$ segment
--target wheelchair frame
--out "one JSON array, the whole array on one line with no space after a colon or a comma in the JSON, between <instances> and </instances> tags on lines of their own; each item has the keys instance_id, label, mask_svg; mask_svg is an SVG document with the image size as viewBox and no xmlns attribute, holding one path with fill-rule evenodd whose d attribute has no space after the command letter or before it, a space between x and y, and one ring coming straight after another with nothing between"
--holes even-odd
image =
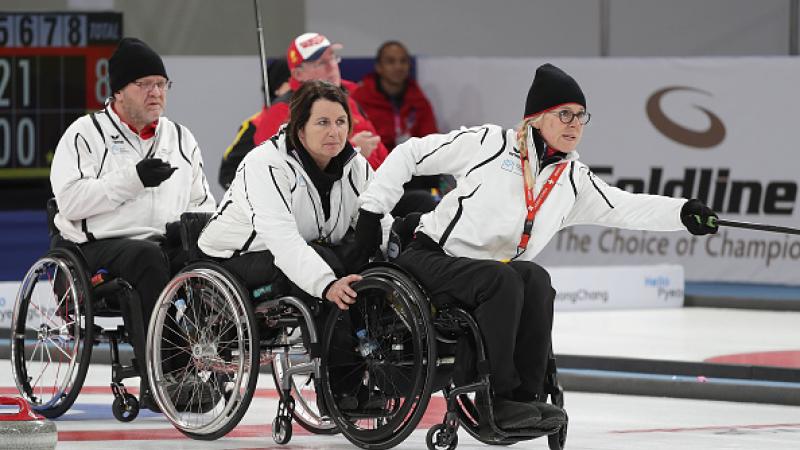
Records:
<instances>
[{"instance_id":1,"label":"wheelchair frame","mask_svg":"<svg viewBox=\"0 0 800 450\"><path fill-rule=\"evenodd\" d=\"M292 436L292 418L311 433L330 434L339 432L319 406L314 407L306 388L317 385L320 372L319 339L311 308L299 298L287 296L256 302L237 277L217 262L203 257L196 247L197 237L211 214L185 213L181 219L182 241L192 263L174 277L160 295L149 325L147 349L147 365L151 387L157 402L168 419L180 431L193 439L210 440L222 437L235 427L246 412L256 389L259 367L272 363L272 373L279 396L278 413L273 422L273 439L280 444L288 443ZM207 384L213 378L215 382L205 395L213 397L208 403L196 400L196 407L181 405L180 392L176 393L175 380L168 377L170 370L165 371L164 358L164 329L180 337L181 343L173 343L173 349L190 355L185 364L186 370ZM189 318L190 329L179 330L179 321ZM181 320L177 314L179 301L183 302ZM206 332L196 334L190 327ZM193 389L204 384L195 382ZM235 329L235 337L227 333ZM214 313L218 306L223 312ZM180 350L182 341L187 348Z\"/></svg>"},{"instance_id":2,"label":"wheelchair frame","mask_svg":"<svg viewBox=\"0 0 800 450\"><path fill-rule=\"evenodd\" d=\"M87 265L78 246L62 239L29 269L24 278L17 296L12 323L11 355L14 378L20 394L31 404L34 411L48 418L55 418L64 414L74 403L85 380L94 344L109 343L112 368L111 390L113 394L112 413L117 420L124 422L132 421L139 414L139 402L135 396L127 392L122 380L139 376L135 359L127 367L120 362L118 344L129 342L126 328L120 325L115 329L104 329L94 323L94 317L122 317L122 311L111 306L122 296L138 299L129 284L120 278L115 278L93 287L89 281ZM37 304L43 300L37 287L42 281L47 283L54 308L51 314L45 314L50 308ZM47 393L43 387L36 388L51 364L57 366L55 378ZM39 311L39 326L30 327L29 319L33 319L30 308ZM68 360L64 379L59 376L63 356ZM55 284L64 279L68 285L62 295ZM39 374L35 374L35 360L39 348ZM35 340L31 353L27 354L31 339ZM75 344L65 347L61 344L71 341Z\"/></svg>"},{"instance_id":3,"label":"wheelchair frame","mask_svg":"<svg viewBox=\"0 0 800 450\"><path fill-rule=\"evenodd\" d=\"M450 332L456 330L472 339L476 349L478 379L471 383L457 387L448 382L443 389L448 409L442 422L430 428L425 439L429 449L455 449L458 441L457 431L461 427L478 440L490 445L506 445L547 435L550 450L561 450L565 445L567 425L549 429L503 430L496 425L491 408L492 400L488 361L478 325L469 313L454 305L448 305L431 314L431 303L425 289L409 274L401 268L390 263L371 263L362 273L365 279L354 286L360 297L364 290L382 283L387 297L402 297L409 311L420 311L420 321L414 321L428 341L425 361L424 386L418 391L413 391L408 395L419 396L419 409L404 412L408 420L399 424L375 422L378 426L368 430L363 430L354 425L358 420L379 419L387 414L386 410L369 417L370 411L364 411L361 416L344 414L332 406L332 416L347 439L359 447L367 449L384 449L393 447L403 441L415 428L422 416L432 393L440 388L433 385L434 378L453 360L452 355L440 355L436 343L454 343L455 339L445 337L443 330ZM555 361L551 355L548 365L546 393L557 406L563 407L563 391L558 384ZM323 364L323 387L328 403L335 406L335 398L329 380L333 375L325 373L330 369L329 364ZM481 420L481 413L468 394L485 395L488 400L488 417ZM328 325L323 343L323 359L329 353L334 327ZM388 355L388 348L377 351ZM333 310L332 317L341 314ZM356 304L370 299L361 298ZM384 364L390 359L387 355Z\"/></svg>"}]
</instances>

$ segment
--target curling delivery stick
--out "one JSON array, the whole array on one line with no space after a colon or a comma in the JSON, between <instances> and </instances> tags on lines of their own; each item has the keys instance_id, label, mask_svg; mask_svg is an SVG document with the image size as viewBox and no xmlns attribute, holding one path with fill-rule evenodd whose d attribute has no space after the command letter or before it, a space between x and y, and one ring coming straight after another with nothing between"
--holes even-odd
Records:
<instances>
[{"instance_id":1,"label":"curling delivery stick","mask_svg":"<svg viewBox=\"0 0 800 450\"><path fill-rule=\"evenodd\" d=\"M264 87L264 103L268 109L271 105L269 95L270 89L268 81L267 70L267 61L265 53L263 34L263 29L261 15L258 0L253 0L254 2L257 30L262 79Z\"/></svg>"},{"instance_id":2,"label":"curling delivery stick","mask_svg":"<svg viewBox=\"0 0 800 450\"><path fill-rule=\"evenodd\" d=\"M762 224L743 222L729 220L717 219L717 225L739 228L773 232L796 235L800 235L800 229L780 226Z\"/></svg>"}]
</instances>

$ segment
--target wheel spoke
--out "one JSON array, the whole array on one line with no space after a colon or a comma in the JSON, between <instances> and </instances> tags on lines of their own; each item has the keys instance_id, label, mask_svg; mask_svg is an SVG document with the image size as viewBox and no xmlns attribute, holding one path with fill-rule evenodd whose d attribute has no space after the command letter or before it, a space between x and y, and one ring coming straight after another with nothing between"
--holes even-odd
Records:
<instances>
[{"instance_id":1,"label":"wheel spoke","mask_svg":"<svg viewBox=\"0 0 800 450\"><path fill-rule=\"evenodd\" d=\"M73 356L70 355L63 350L59 344L52 340L52 338L48 337L47 340L52 343L59 352L65 356L69 361L73 361Z\"/></svg>"}]
</instances>

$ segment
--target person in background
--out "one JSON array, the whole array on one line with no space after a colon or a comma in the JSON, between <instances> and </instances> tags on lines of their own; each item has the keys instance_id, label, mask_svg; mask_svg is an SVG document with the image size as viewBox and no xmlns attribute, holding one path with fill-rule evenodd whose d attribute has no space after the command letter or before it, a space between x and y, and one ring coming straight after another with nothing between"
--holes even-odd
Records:
<instances>
[{"instance_id":1,"label":"person in background","mask_svg":"<svg viewBox=\"0 0 800 450\"><path fill-rule=\"evenodd\" d=\"M318 33L309 32L299 36L292 41L287 50L287 60L291 75L289 82L291 90L286 96L278 99L256 122L255 143L261 143L272 137L278 130L280 126L289 120L289 106L293 93L298 90L303 83L315 80L323 80L340 87L347 93L351 93L357 86L354 82L342 80L339 67L340 57L336 52L343 47L339 44L333 44L324 36ZM388 152L372 123L361 113L361 108L349 94L348 101L352 117L352 130L349 141L370 163L373 168L377 168L385 158Z\"/></svg>"},{"instance_id":2,"label":"person in background","mask_svg":"<svg viewBox=\"0 0 800 450\"><path fill-rule=\"evenodd\" d=\"M171 84L161 57L141 40L127 37L121 40L109 61L111 96L103 110L83 116L70 125L58 142L51 168L50 179L59 211L55 218L55 225L63 238L79 245L92 274L102 269L122 278L132 285L141 306L121 305L141 377L140 404L146 408L157 409L149 389L145 366L146 329L154 306L161 291L187 257L181 249L178 222L182 212L199 211L214 212L216 204L203 172L203 160L198 144L189 129L162 116Z\"/></svg>"},{"instance_id":3,"label":"person in background","mask_svg":"<svg viewBox=\"0 0 800 450\"><path fill-rule=\"evenodd\" d=\"M374 72L366 75L352 95L365 112L375 126L384 144L391 149L412 137L421 137L438 132L435 117L429 101L415 80L410 78L411 58L405 46L397 41L386 41L379 47L375 59Z\"/></svg>"},{"instance_id":4,"label":"person in background","mask_svg":"<svg viewBox=\"0 0 800 450\"><path fill-rule=\"evenodd\" d=\"M352 95L375 126L382 141L390 150L412 137L422 137L438 132L435 117L430 103L416 81L410 77L411 59L408 50L400 41L385 41L378 49L375 59L374 72L365 76L358 87ZM432 176L415 177L404 186L405 193L392 212L395 216L404 216L412 212L428 212L434 208L438 197L450 187L442 176Z\"/></svg>"},{"instance_id":5,"label":"person in background","mask_svg":"<svg viewBox=\"0 0 800 450\"><path fill-rule=\"evenodd\" d=\"M581 162L576 150L590 116L583 91L571 76L549 63L539 67L527 95L522 122L516 130L489 124L411 139L395 148L381 167L367 190L361 196L361 220L356 235L367 240L362 245L375 249L380 242L380 217L392 209L402 194L402 185L415 175L446 173L456 175L459 184L429 213L422 215L411 242L395 261L425 286L431 299L445 303L454 302L472 311L480 328L486 347L494 396L491 409L500 428L558 427L566 421L564 411L545 402L544 380L550 348L555 293L548 272L534 261L536 256L560 229L579 224L592 224L638 230L675 231L685 228L694 235L717 233L716 213L699 201L644 194L634 194L606 184ZM483 418L488 410L487 399L479 395L477 402Z\"/></svg>"},{"instance_id":6,"label":"person in background","mask_svg":"<svg viewBox=\"0 0 800 450\"><path fill-rule=\"evenodd\" d=\"M268 108L264 105L262 110L247 119L241 124L233 142L224 152L219 171L219 183L223 188L227 189L234 177L237 167L246 154L258 145L255 141L256 128L260 118ZM290 74L286 60L282 58L270 62L267 68L270 104L290 92L289 80Z\"/></svg>"}]
</instances>

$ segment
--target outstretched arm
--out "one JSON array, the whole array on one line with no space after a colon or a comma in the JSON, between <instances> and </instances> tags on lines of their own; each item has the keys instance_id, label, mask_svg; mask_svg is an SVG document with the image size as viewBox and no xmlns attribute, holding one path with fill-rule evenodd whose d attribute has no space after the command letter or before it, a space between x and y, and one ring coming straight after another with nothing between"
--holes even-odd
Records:
<instances>
[{"instance_id":1,"label":"outstretched arm","mask_svg":"<svg viewBox=\"0 0 800 450\"><path fill-rule=\"evenodd\" d=\"M360 197L361 208L374 213L383 214L390 212L404 194L403 185L414 176L427 175L450 174L457 178L465 174L470 169L470 164L482 150L484 143L499 141L503 136L503 130L498 127L489 125L481 127L464 128L445 134L435 134L420 138L412 138L395 148L376 172L375 177L367 189Z\"/></svg>"}]
</instances>

